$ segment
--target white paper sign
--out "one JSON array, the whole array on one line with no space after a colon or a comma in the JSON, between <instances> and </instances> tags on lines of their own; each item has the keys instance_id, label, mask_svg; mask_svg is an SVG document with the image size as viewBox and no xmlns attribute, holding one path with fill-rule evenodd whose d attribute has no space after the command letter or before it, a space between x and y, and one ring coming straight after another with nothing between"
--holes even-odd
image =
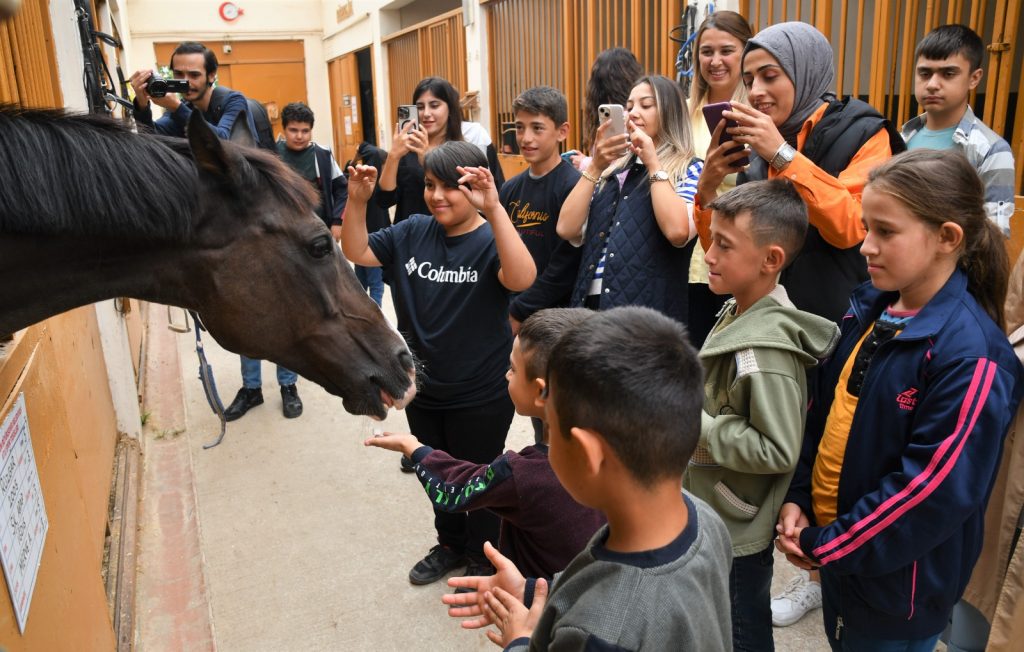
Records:
<instances>
[{"instance_id":1,"label":"white paper sign","mask_svg":"<svg viewBox=\"0 0 1024 652\"><path fill-rule=\"evenodd\" d=\"M48 525L36 463L30 437L24 398L24 394L20 394L13 408L0 427L0 559L20 630L23 635L38 572Z\"/></svg>"}]
</instances>

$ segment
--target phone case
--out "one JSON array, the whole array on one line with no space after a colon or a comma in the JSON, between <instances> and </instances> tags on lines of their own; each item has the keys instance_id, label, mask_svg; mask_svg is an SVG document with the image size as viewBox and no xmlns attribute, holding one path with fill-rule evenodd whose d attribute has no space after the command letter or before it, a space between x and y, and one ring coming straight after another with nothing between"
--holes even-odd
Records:
<instances>
[{"instance_id":1,"label":"phone case","mask_svg":"<svg viewBox=\"0 0 1024 652\"><path fill-rule=\"evenodd\" d=\"M418 128L418 107L415 105L400 105L397 110L399 131L400 130L404 129L407 123L411 122L415 125L414 128Z\"/></svg>"},{"instance_id":2,"label":"phone case","mask_svg":"<svg viewBox=\"0 0 1024 652\"><path fill-rule=\"evenodd\" d=\"M703 106L702 111L709 130L712 134L720 121L724 120L723 111L731 109L731 102L721 102ZM733 135L724 130L720 137L720 143L724 143L733 140ZM741 167L746 166L749 162L749 157L745 157L734 162L732 167ZM744 149L743 145L739 145L725 152L730 155ZM726 120L725 129L738 126L738 123L734 120Z\"/></svg>"},{"instance_id":3,"label":"phone case","mask_svg":"<svg viewBox=\"0 0 1024 652\"><path fill-rule=\"evenodd\" d=\"M604 136L606 137L626 133L625 122L625 112L623 106L616 104L603 104L598 107L598 112L601 123L611 122L611 126Z\"/></svg>"}]
</instances>

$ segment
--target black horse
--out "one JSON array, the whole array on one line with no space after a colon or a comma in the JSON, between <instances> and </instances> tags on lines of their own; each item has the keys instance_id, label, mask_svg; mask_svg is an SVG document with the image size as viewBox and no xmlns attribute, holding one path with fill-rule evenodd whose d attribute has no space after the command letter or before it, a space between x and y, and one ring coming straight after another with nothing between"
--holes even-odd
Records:
<instances>
[{"instance_id":1,"label":"black horse","mask_svg":"<svg viewBox=\"0 0 1024 652\"><path fill-rule=\"evenodd\" d=\"M218 139L197 111L192 114L186 140L134 134L111 119L56 111L24 110L0 105L0 333L10 333L61 311L123 295L195 310L221 345L240 354L281 363L343 398L346 411L383 418L389 406L402 406L414 393L413 360L403 340L364 292L323 222L314 215L315 193L308 183L271 155L245 145L252 142L244 128L228 144Z\"/></svg>"}]
</instances>

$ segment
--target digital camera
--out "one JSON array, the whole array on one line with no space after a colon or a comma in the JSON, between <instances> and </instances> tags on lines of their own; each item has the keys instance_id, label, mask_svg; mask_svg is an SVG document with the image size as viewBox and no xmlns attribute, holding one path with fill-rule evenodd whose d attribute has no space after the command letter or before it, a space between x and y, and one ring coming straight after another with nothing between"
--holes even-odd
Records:
<instances>
[{"instance_id":1,"label":"digital camera","mask_svg":"<svg viewBox=\"0 0 1024 652\"><path fill-rule=\"evenodd\" d=\"M165 79L154 73L150 79L147 86L147 92L150 97L159 98L165 97L169 93L183 93L187 92L189 88L187 80L171 79Z\"/></svg>"}]
</instances>

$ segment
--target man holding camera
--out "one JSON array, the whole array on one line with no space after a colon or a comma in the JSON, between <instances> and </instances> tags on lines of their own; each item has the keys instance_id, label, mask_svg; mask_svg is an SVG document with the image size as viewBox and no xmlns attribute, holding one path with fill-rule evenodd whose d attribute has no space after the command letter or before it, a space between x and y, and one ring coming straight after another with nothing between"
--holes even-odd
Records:
<instances>
[{"instance_id":1,"label":"man holding camera","mask_svg":"<svg viewBox=\"0 0 1024 652\"><path fill-rule=\"evenodd\" d=\"M256 126L244 95L222 86L214 88L218 63L216 55L204 45L197 42L188 41L180 43L172 54L170 64L174 79L168 80L160 78L151 70L138 70L129 79L135 93L134 114L137 124L147 127L162 135L185 137L185 129L192 111L199 110L219 137L227 139L235 122L244 110L249 129L254 141L258 140ZM154 122L152 114L152 103L165 109L164 115Z\"/></svg>"}]
</instances>

